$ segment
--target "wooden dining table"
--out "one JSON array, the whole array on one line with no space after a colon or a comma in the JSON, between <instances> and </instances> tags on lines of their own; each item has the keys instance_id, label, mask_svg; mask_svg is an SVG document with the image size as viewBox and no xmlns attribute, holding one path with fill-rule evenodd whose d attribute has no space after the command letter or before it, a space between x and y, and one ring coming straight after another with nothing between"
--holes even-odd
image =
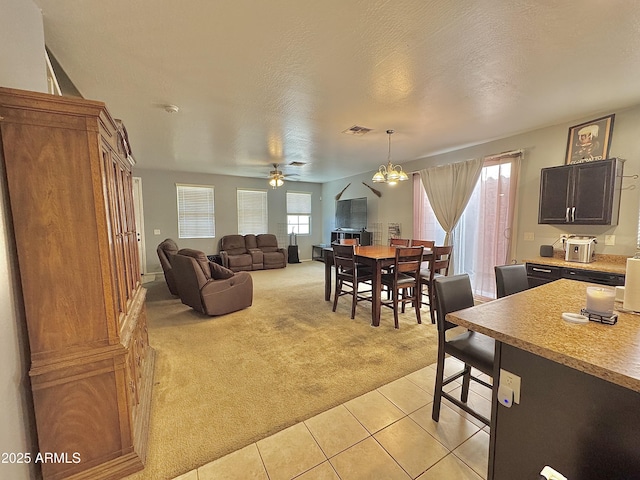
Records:
<instances>
[{"instance_id":1,"label":"wooden dining table","mask_svg":"<svg viewBox=\"0 0 640 480\"><path fill-rule=\"evenodd\" d=\"M373 273L372 288L372 307L371 326L378 327L380 323L381 303L382 281L381 283L382 269L395 264L396 246L385 246L373 245L371 246L355 246L355 260L361 264L370 267ZM325 300L330 301L331 297L332 281L333 251L331 247L327 247L323 249L323 255L325 266ZM425 248L422 260L426 261L430 260L431 250Z\"/></svg>"}]
</instances>

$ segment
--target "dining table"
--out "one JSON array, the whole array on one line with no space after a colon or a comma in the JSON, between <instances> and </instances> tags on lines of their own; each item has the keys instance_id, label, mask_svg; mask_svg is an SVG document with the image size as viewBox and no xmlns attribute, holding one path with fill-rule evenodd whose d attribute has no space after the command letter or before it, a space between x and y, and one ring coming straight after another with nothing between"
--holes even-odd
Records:
<instances>
[{"instance_id":1,"label":"dining table","mask_svg":"<svg viewBox=\"0 0 640 480\"><path fill-rule=\"evenodd\" d=\"M368 245L370 246L354 246L354 251L355 261L360 264L369 267L373 273L372 286L372 299L371 326L378 327L380 323L382 285L382 271L395 263L396 251L398 247L392 246ZM333 252L332 247L325 247L323 250L323 256L325 267L325 301L331 301L332 280ZM427 261L430 259L431 249L425 249L423 255L423 261Z\"/></svg>"}]
</instances>

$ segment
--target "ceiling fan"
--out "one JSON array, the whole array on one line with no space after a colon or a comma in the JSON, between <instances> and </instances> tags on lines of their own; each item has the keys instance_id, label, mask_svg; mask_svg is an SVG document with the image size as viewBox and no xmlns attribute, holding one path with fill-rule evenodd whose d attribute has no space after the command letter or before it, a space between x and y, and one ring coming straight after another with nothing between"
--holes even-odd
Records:
<instances>
[{"instance_id":1,"label":"ceiling fan","mask_svg":"<svg viewBox=\"0 0 640 480\"><path fill-rule=\"evenodd\" d=\"M269 171L268 181L269 185L274 189L281 187L284 183L284 179L288 177L294 176L296 174L290 175L286 175L278 168L279 164L273 162L273 170Z\"/></svg>"}]
</instances>

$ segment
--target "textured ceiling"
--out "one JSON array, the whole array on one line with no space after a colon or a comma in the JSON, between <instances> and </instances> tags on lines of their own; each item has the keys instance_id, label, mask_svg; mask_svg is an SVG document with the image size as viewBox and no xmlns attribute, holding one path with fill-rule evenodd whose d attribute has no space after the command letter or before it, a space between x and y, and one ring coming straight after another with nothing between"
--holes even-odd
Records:
<instances>
[{"instance_id":1,"label":"textured ceiling","mask_svg":"<svg viewBox=\"0 0 640 480\"><path fill-rule=\"evenodd\" d=\"M393 129L392 150L393 163L402 163L443 151L640 103L640 9L636 0L584 0L576 2L549 0L359 0L285 1L227 0L223 1L113 0L106 1L34 0L43 12L46 44L85 98L105 101L114 116L125 121L138 167L265 177L275 162L287 173L297 173L300 180L322 182L375 169L387 160L387 129ZM364 136L352 136L341 133L355 124L373 129ZM165 104L179 105L179 113L165 113ZM307 162L305 167L287 166L292 161Z\"/></svg>"}]
</instances>

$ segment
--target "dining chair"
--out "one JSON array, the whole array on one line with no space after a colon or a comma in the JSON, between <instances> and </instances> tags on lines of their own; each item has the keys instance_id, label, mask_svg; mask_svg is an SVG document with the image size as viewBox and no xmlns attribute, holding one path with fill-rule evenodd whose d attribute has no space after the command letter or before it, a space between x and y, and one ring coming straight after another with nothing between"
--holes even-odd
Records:
<instances>
[{"instance_id":1,"label":"dining chair","mask_svg":"<svg viewBox=\"0 0 640 480\"><path fill-rule=\"evenodd\" d=\"M409 247L410 245L410 241L409 239L395 238L390 238L390 246L394 246Z\"/></svg>"},{"instance_id":2,"label":"dining chair","mask_svg":"<svg viewBox=\"0 0 640 480\"><path fill-rule=\"evenodd\" d=\"M366 291L359 291L359 283L370 283L373 278L373 272L369 269L363 267L355 262L354 251L354 245L333 245L333 254L335 270L335 287L333 307L332 312L336 311L339 296L352 295L352 300L351 319L355 318L356 305L359 300L366 300L371 301L371 298L363 295ZM369 294L372 289L368 289ZM344 289L345 285L348 289Z\"/></svg>"},{"instance_id":3,"label":"dining chair","mask_svg":"<svg viewBox=\"0 0 640 480\"><path fill-rule=\"evenodd\" d=\"M448 275L452 250L454 246L435 246L431 249L432 253L430 260L428 260L426 268L422 267L420 272L421 282L421 288L426 287L426 296L429 302L422 302L422 291L420 297L421 301L421 305L429 305L431 320L432 324L436 324L436 311L434 299L434 280L438 277Z\"/></svg>"},{"instance_id":4,"label":"dining chair","mask_svg":"<svg viewBox=\"0 0 640 480\"><path fill-rule=\"evenodd\" d=\"M437 422L439 418L442 397L480 420L487 425L491 424L489 419L480 413L472 409L467 403L471 380L491 389L492 385L477 377L472 374L472 367L493 378L495 341L491 337L472 331L467 331L447 340L447 330L457 326L447 321L445 316L449 313L473 306L474 302L470 280L467 273L453 276L436 278L434 282L436 303L438 312L437 318L438 340L437 366L432 411L432 419ZM444 378L445 359L446 355L457 358L464 363L464 368L459 372ZM443 388L462 376L462 387L460 399L444 391Z\"/></svg>"},{"instance_id":5,"label":"dining chair","mask_svg":"<svg viewBox=\"0 0 640 480\"><path fill-rule=\"evenodd\" d=\"M509 265L495 266L496 288L497 298L500 298L520 292L528 289L529 285L526 267L524 264L511 264Z\"/></svg>"},{"instance_id":6,"label":"dining chair","mask_svg":"<svg viewBox=\"0 0 640 480\"><path fill-rule=\"evenodd\" d=\"M420 310L420 300L419 296L420 286L420 265L422 260L423 250L423 246L411 247L400 247L396 248L395 259L392 272L382 274L381 281L382 285L387 287L391 292L391 299L381 301L381 305L392 308L394 312L394 316L395 328L399 328L398 311L400 305L404 314L406 303L412 303L416 312L417 323L421 323Z\"/></svg>"}]
</instances>

